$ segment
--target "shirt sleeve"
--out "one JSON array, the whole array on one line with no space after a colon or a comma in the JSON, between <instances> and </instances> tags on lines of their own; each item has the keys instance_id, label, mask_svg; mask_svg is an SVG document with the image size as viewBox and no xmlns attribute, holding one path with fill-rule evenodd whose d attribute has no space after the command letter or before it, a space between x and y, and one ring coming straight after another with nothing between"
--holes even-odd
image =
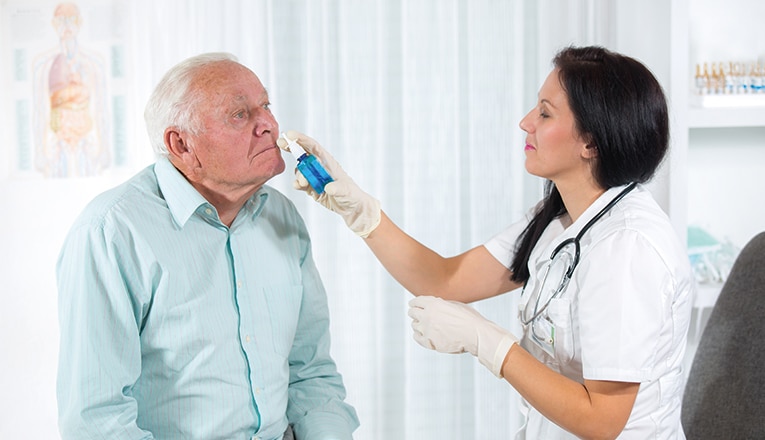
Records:
<instances>
[{"instance_id":1,"label":"shirt sleeve","mask_svg":"<svg viewBox=\"0 0 765 440\"><path fill-rule=\"evenodd\" d=\"M103 225L79 221L71 230L60 253L57 266L60 336L60 345L57 388L59 415L59 428L63 439L103 438L118 439L153 439L152 434L139 428L136 423L137 403L130 395L131 388L139 376L141 363L138 326L142 306L130 297L127 281L118 263L124 258L115 251L118 237L105 231Z\"/></svg>"},{"instance_id":2,"label":"shirt sleeve","mask_svg":"<svg viewBox=\"0 0 765 440\"><path fill-rule=\"evenodd\" d=\"M290 373L289 398L287 413L288 418L293 427L296 438L303 440L337 440L352 439L352 433L359 425L355 409L344 401L346 394L342 379L330 354L329 314L326 293L311 255L310 239L304 226L300 220L301 247L303 254L303 260L301 264L303 296L297 330L289 357Z\"/></svg>"},{"instance_id":3,"label":"shirt sleeve","mask_svg":"<svg viewBox=\"0 0 765 440\"><path fill-rule=\"evenodd\" d=\"M515 253L516 241L528 225L532 219L534 214L540 205L528 211L522 219L514 223L487 241L484 245L491 255L507 268L511 266Z\"/></svg>"},{"instance_id":4,"label":"shirt sleeve","mask_svg":"<svg viewBox=\"0 0 765 440\"><path fill-rule=\"evenodd\" d=\"M627 230L615 233L593 245L577 270L580 285L578 319L580 327L583 376L587 379L641 382L648 380L655 364L662 333L672 326L669 303L673 289L673 281L670 271L658 252L645 237L636 231Z\"/></svg>"}]
</instances>

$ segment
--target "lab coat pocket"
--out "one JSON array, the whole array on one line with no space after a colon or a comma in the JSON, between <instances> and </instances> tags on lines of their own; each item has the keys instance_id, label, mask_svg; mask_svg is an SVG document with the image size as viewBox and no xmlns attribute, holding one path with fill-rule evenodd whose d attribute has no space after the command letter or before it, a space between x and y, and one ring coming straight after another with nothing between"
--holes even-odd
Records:
<instances>
[{"instance_id":1,"label":"lab coat pocket","mask_svg":"<svg viewBox=\"0 0 765 440\"><path fill-rule=\"evenodd\" d=\"M271 339L274 351L283 357L287 358L292 347L297 328L302 298L302 286L296 285L289 286L277 286L264 288L264 292L269 312L269 317L272 335Z\"/></svg>"},{"instance_id":2,"label":"lab coat pocket","mask_svg":"<svg viewBox=\"0 0 765 440\"><path fill-rule=\"evenodd\" d=\"M547 310L547 316L554 327L554 346L555 358L559 364L564 364L569 362L573 359L575 352L575 343L573 335L573 331L571 307L571 301L565 298L557 298L550 301Z\"/></svg>"},{"instance_id":3,"label":"lab coat pocket","mask_svg":"<svg viewBox=\"0 0 765 440\"><path fill-rule=\"evenodd\" d=\"M683 377L682 371L678 369L663 376L659 380L660 406L664 406L672 403L673 400L678 399L682 395Z\"/></svg>"}]
</instances>

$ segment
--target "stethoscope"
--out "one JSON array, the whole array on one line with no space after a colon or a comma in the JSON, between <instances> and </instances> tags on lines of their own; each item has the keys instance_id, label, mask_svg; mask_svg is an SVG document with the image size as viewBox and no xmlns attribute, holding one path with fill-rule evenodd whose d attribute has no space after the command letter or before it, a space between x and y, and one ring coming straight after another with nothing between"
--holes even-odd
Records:
<instances>
[{"instance_id":1,"label":"stethoscope","mask_svg":"<svg viewBox=\"0 0 765 440\"><path fill-rule=\"evenodd\" d=\"M615 197L591 219L584 226L575 237L564 240L553 251L548 264L545 275L539 288L540 293L537 297L535 302L532 316L528 318L521 317L521 322L526 326L537 318L545 311L552 300L560 295L566 288L578 264L580 256L580 240L587 231L596 222L618 203L623 197L637 186L637 182L632 182ZM550 296L540 308L539 303L542 296L541 293L547 280L550 268L559 256L562 249L573 245L574 249L569 266L554 294ZM528 303L525 309L528 308Z\"/></svg>"}]
</instances>

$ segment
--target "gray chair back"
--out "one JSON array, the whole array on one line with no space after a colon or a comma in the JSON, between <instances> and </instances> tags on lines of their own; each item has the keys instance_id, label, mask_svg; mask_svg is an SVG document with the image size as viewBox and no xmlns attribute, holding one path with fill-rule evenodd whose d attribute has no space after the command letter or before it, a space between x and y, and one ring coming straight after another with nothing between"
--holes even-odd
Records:
<instances>
[{"instance_id":1,"label":"gray chair back","mask_svg":"<svg viewBox=\"0 0 765 440\"><path fill-rule=\"evenodd\" d=\"M737 258L723 287L702 334L689 374L683 397L682 410L682 423L687 439L765 439L765 232L761 232L748 242Z\"/></svg>"}]
</instances>

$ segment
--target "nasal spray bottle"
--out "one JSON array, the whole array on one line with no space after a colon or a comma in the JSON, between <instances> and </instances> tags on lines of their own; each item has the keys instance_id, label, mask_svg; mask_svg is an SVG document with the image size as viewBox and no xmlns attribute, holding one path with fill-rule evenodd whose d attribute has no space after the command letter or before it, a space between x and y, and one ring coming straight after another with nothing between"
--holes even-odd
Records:
<instances>
[{"instance_id":1,"label":"nasal spray bottle","mask_svg":"<svg viewBox=\"0 0 765 440\"><path fill-rule=\"evenodd\" d=\"M316 157L307 153L296 141L289 139L284 132L282 136L287 142L289 150L297 160L297 168L316 192L318 194L323 194L325 185L333 181L332 177L326 171Z\"/></svg>"}]
</instances>

